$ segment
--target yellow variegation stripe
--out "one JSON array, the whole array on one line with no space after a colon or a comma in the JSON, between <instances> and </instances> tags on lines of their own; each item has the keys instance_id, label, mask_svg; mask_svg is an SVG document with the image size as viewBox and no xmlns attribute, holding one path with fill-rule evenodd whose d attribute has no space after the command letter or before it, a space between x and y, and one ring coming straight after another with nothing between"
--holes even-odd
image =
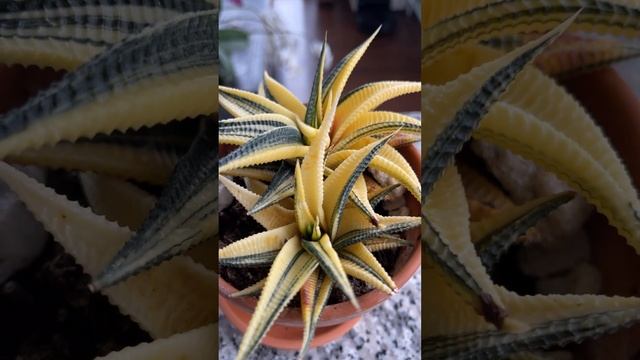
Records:
<instances>
[{"instance_id":1,"label":"yellow variegation stripe","mask_svg":"<svg viewBox=\"0 0 640 360\"><path fill-rule=\"evenodd\" d=\"M303 359L310 345L314 335L318 320L331 292L333 282L331 278L316 270L318 278L314 281L312 286L309 281L305 285L301 291L301 302L303 308L302 313L305 325L303 335L303 345L298 356L299 359Z\"/></svg>"},{"instance_id":2,"label":"yellow variegation stripe","mask_svg":"<svg viewBox=\"0 0 640 360\"><path fill-rule=\"evenodd\" d=\"M354 68L368 47L380 30L380 26L368 39L355 49L353 50L340 61L325 80L325 84L323 84L323 101L327 102L327 95L330 91L336 99L340 98L345 85Z\"/></svg>"},{"instance_id":3,"label":"yellow variegation stripe","mask_svg":"<svg viewBox=\"0 0 640 360\"><path fill-rule=\"evenodd\" d=\"M409 241L399 237L391 235L384 236L380 236L380 237L365 241L364 244L369 251L374 252L405 246L412 245Z\"/></svg>"},{"instance_id":4,"label":"yellow variegation stripe","mask_svg":"<svg viewBox=\"0 0 640 360\"><path fill-rule=\"evenodd\" d=\"M329 110L325 119L323 120L318 132L310 144L308 151L302 162L301 171L301 180L304 184L305 192L305 196L308 202L309 210L313 218L319 218L321 226L326 227L326 223L325 214L323 210L324 188L323 189L324 160L326 156L326 150L329 145L331 140L329 134L331 130L335 113L336 99L329 98L328 102Z\"/></svg>"},{"instance_id":5,"label":"yellow variegation stripe","mask_svg":"<svg viewBox=\"0 0 640 360\"><path fill-rule=\"evenodd\" d=\"M156 203L156 198L135 185L122 180L92 173L82 173L79 177L85 195L93 211L98 214L104 216L108 219L135 231L139 228L142 223Z\"/></svg>"},{"instance_id":6,"label":"yellow variegation stripe","mask_svg":"<svg viewBox=\"0 0 640 360\"><path fill-rule=\"evenodd\" d=\"M421 199L421 193L420 184L413 170L407 174L401 167L402 161L394 162L378 153L371 162L369 166L374 169L385 172L385 173L398 180L404 187L408 189L413 196L417 199ZM327 158L326 165L329 167L335 167L342 163L356 152L356 150L343 150L330 154ZM380 152L384 152L389 156L393 156L393 160L397 159L388 148L383 147ZM407 161L403 158L404 162Z\"/></svg>"},{"instance_id":7,"label":"yellow variegation stripe","mask_svg":"<svg viewBox=\"0 0 640 360\"><path fill-rule=\"evenodd\" d=\"M204 114L211 114L217 112L217 103L210 98L217 93L217 80L216 69L206 68L185 70L172 74L139 81L132 85L110 94L104 98L74 107L65 112L45 116L22 131L0 141L0 159L10 155L15 155L27 149L32 149L55 144L63 140L74 141L82 137L88 137L101 133L110 133L117 130L122 131L169 122L175 119L183 119ZM91 114L91 121L87 121L87 114ZM182 97L176 97L175 93L180 93ZM172 84L169 91L167 84Z\"/></svg>"},{"instance_id":8,"label":"yellow variegation stripe","mask_svg":"<svg viewBox=\"0 0 640 360\"><path fill-rule=\"evenodd\" d=\"M396 113L383 111L374 111L362 114L345 132L345 136L337 142L334 139L335 145L332 145L332 151L341 150L350 145L354 142L363 137L389 133L391 133L400 128L400 134L406 133L420 135L421 121L408 116Z\"/></svg>"},{"instance_id":9,"label":"yellow variegation stripe","mask_svg":"<svg viewBox=\"0 0 640 360\"><path fill-rule=\"evenodd\" d=\"M229 162L219 168L219 172L223 173L243 167L254 166L285 159L290 159L302 157L306 154L308 147L300 144L284 144L271 147L263 150L257 153L250 154Z\"/></svg>"},{"instance_id":10,"label":"yellow variegation stripe","mask_svg":"<svg viewBox=\"0 0 640 360\"><path fill-rule=\"evenodd\" d=\"M185 257L176 257L108 289L103 292L114 305L118 306L121 312L128 315L155 338L165 337L211 323L217 319L217 306L215 302L216 290L216 275L202 266ZM132 235L131 231L105 219L69 200L6 164L0 162L0 177L18 196L33 214L64 248L89 275L95 276L118 250Z\"/></svg>"},{"instance_id":11,"label":"yellow variegation stripe","mask_svg":"<svg viewBox=\"0 0 640 360\"><path fill-rule=\"evenodd\" d=\"M306 111L305 105L291 92L289 90L274 79L265 71L264 76L264 82L269 92L278 103L293 112L298 118L303 119Z\"/></svg>"},{"instance_id":12,"label":"yellow variegation stripe","mask_svg":"<svg viewBox=\"0 0 640 360\"><path fill-rule=\"evenodd\" d=\"M28 165L36 165L56 169L84 171L89 171L158 185L162 185L166 183L177 162L178 155L173 151L155 150L131 146L100 143L82 142L80 143L62 143L52 146L46 146L39 149L32 149L7 157L6 161L17 164Z\"/></svg>"},{"instance_id":13,"label":"yellow variegation stripe","mask_svg":"<svg viewBox=\"0 0 640 360\"><path fill-rule=\"evenodd\" d=\"M318 265L316 258L305 252L301 247L299 238L295 236L287 241L274 261L255 309L243 338L236 356L237 360L246 359L266 333L268 329L291 299L300 289L308 278Z\"/></svg>"},{"instance_id":14,"label":"yellow variegation stripe","mask_svg":"<svg viewBox=\"0 0 640 360\"><path fill-rule=\"evenodd\" d=\"M235 117L238 117L252 115L263 113L275 113L285 116L290 119L295 119L296 115L284 107L270 100L250 92L227 87L223 86L219 86L220 95L219 100L221 106ZM242 106L248 106L255 107L255 111L248 111L246 107ZM246 105L235 99L239 99L251 105Z\"/></svg>"},{"instance_id":15,"label":"yellow variegation stripe","mask_svg":"<svg viewBox=\"0 0 640 360\"><path fill-rule=\"evenodd\" d=\"M295 221L295 216L293 211L284 208L278 205L274 205L270 207L252 215L251 216L266 229L269 230L284 226ZM229 191L240 204L247 210L252 208L259 199L259 195L252 192L235 183L229 179L223 176L219 176L219 180Z\"/></svg>"},{"instance_id":16,"label":"yellow variegation stripe","mask_svg":"<svg viewBox=\"0 0 640 360\"><path fill-rule=\"evenodd\" d=\"M313 216L310 211L306 197L305 184L301 172L299 162L296 162L295 173L295 202L294 206L296 219L296 223L300 232L304 238L310 238L315 229L316 221L318 218Z\"/></svg>"},{"instance_id":17,"label":"yellow variegation stripe","mask_svg":"<svg viewBox=\"0 0 640 360\"><path fill-rule=\"evenodd\" d=\"M234 242L226 246L218 251L218 257L221 265L226 266L242 266L246 264L257 264L254 260L262 262L265 261L264 256L266 256L269 263L272 261L271 253L275 259L275 254L280 250L286 241L296 234L297 229L295 224L289 224L284 226L252 235L248 237Z\"/></svg>"},{"instance_id":18,"label":"yellow variegation stripe","mask_svg":"<svg viewBox=\"0 0 640 360\"><path fill-rule=\"evenodd\" d=\"M374 109L383 103L396 97L407 94L420 92L421 86L420 82L408 82L396 85L388 89L382 89L369 96L363 101L352 108L346 108L342 111L338 110L335 115L339 119L337 122L337 130L335 133L335 138L340 139L352 125L357 124L360 116L365 113ZM339 106L341 108L347 104L343 104Z\"/></svg>"},{"instance_id":19,"label":"yellow variegation stripe","mask_svg":"<svg viewBox=\"0 0 640 360\"><path fill-rule=\"evenodd\" d=\"M385 270L372 253L368 250L366 246L361 243L356 243L340 250L340 255L355 263L369 271L376 274L385 284L390 289L397 290L397 286L389 274Z\"/></svg>"},{"instance_id":20,"label":"yellow variegation stripe","mask_svg":"<svg viewBox=\"0 0 640 360\"><path fill-rule=\"evenodd\" d=\"M266 278L265 278L261 280L252 285L241 290L235 292L231 294L230 295L231 298L236 298L246 296L250 296L260 294L266 282Z\"/></svg>"},{"instance_id":21,"label":"yellow variegation stripe","mask_svg":"<svg viewBox=\"0 0 640 360\"><path fill-rule=\"evenodd\" d=\"M538 0L525 2L514 0L495 1L489 6L474 6L464 13L452 13L452 17L443 20L424 30L422 38L422 63L428 63L440 54L459 45L488 39L497 35L539 32L545 31L578 11L583 10L583 14L576 19L576 23L572 27L573 31L597 32L632 37L638 37L638 28L629 25L638 21L638 4L633 2L616 0L610 1L562 0L546 1Z\"/></svg>"},{"instance_id":22,"label":"yellow variegation stripe","mask_svg":"<svg viewBox=\"0 0 640 360\"><path fill-rule=\"evenodd\" d=\"M324 234L318 241L313 241L301 240L302 247L310 254L317 259L320 265L326 274L332 278L355 307L359 309L360 308L351 285L343 268L338 253L333 249L331 241L328 235Z\"/></svg>"},{"instance_id":23,"label":"yellow variegation stripe","mask_svg":"<svg viewBox=\"0 0 640 360\"><path fill-rule=\"evenodd\" d=\"M432 192L425 200L422 211L425 219L435 234L423 234L423 241L427 240L427 247L435 247L429 242L438 238L457 259L456 261L464 268L459 271L465 271L471 279L463 279L462 282L473 281L479 289L471 291L480 291L484 294L475 294L476 297L487 296L490 301L500 308L505 309L486 270L476 252L471 241L469 230L469 213L463 187L455 166L448 166L444 172L442 177L436 182ZM482 303L487 300L481 299L474 306L479 313L483 313ZM446 270L448 276L461 276L450 273Z\"/></svg>"},{"instance_id":24,"label":"yellow variegation stripe","mask_svg":"<svg viewBox=\"0 0 640 360\"><path fill-rule=\"evenodd\" d=\"M390 137L389 136L358 150L357 150L339 165L333 173L325 180L324 187L325 197L323 205L325 215L328 220L328 229L333 239L338 229L342 216L343 209L346 201L357 179L364 171Z\"/></svg>"},{"instance_id":25,"label":"yellow variegation stripe","mask_svg":"<svg viewBox=\"0 0 640 360\"><path fill-rule=\"evenodd\" d=\"M560 178L566 181L578 192L599 209L628 241L631 246L640 252L640 223L636 214L640 213L640 209L636 207L637 199L629 198L605 170L583 149L570 139L550 126L531 115L513 106L499 102L492 109L474 135L479 138L488 140L532 160L553 172Z\"/></svg>"},{"instance_id":26,"label":"yellow variegation stripe","mask_svg":"<svg viewBox=\"0 0 640 360\"><path fill-rule=\"evenodd\" d=\"M361 280L377 289L378 289L390 295L391 295L395 292L390 288L383 282L377 277L360 266L354 262L347 259L341 258L341 263L344 268L346 273L351 276Z\"/></svg>"}]
</instances>

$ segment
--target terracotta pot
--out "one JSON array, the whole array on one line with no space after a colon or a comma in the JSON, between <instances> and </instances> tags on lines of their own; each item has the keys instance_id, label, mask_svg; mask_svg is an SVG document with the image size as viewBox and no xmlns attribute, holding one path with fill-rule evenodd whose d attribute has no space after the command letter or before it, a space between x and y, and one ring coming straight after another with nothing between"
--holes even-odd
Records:
<instances>
[{"instance_id":1,"label":"terracotta pot","mask_svg":"<svg viewBox=\"0 0 640 360\"><path fill-rule=\"evenodd\" d=\"M326 306L321 315L311 347L317 347L333 341L342 336L354 326L363 314L371 310L391 296L378 290L373 290L357 298L361 308L359 312L349 301ZM277 348L291 350L299 350L302 345L303 324L299 308L286 308L263 339L262 344ZM234 326L242 332L246 331L251 315L258 301L254 298L231 299L228 295L236 291L234 287L219 276L219 305L225 315ZM421 266L421 245L419 227L407 232L407 238L414 242L415 246L406 248L400 255L397 261L393 277L395 283L400 289ZM417 148L411 144L397 148L403 155L418 174L420 170L420 154ZM407 204L412 215L419 216L420 212L420 205L410 194L406 193Z\"/></svg>"},{"instance_id":2,"label":"terracotta pot","mask_svg":"<svg viewBox=\"0 0 640 360\"><path fill-rule=\"evenodd\" d=\"M636 188L640 188L640 158L638 154L638 141L640 137L640 102L637 96L614 69L606 68L563 82L566 87L583 105L599 124L622 159L634 181ZM640 279L636 276L640 271L640 257L635 252L607 221L605 217L595 213L586 226L591 239L592 261L601 272L603 281L603 293L607 295L636 296L640 295ZM640 325L632 327L604 337L586 342L576 347L577 356L582 359L625 359L636 358L640 349Z\"/></svg>"}]
</instances>

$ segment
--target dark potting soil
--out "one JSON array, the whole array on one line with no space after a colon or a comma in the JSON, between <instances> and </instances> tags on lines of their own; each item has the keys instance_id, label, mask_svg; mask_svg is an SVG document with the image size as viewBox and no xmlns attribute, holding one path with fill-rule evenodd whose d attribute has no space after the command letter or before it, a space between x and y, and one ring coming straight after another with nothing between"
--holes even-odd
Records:
<instances>
[{"instance_id":1,"label":"dark potting soil","mask_svg":"<svg viewBox=\"0 0 640 360\"><path fill-rule=\"evenodd\" d=\"M105 296L88 291L89 278L71 256L58 244L50 238L40 256L28 267L17 273L0 286L0 359L46 360L63 359L84 360L106 355L111 352L152 340L149 335L127 316L121 314L117 307L110 304ZM60 171L49 171L46 184L75 202L87 206L77 178L76 174Z\"/></svg>"},{"instance_id":2,"label":"dark potting soil","mask_svg":"<svg viewBox=\"0 0 640 360\"><path fill-rule=\"evenodd\" d=\"M232 204L220 212L219 225L220 223L220 235L219 247L221 248L229 244L246 237L266 230L251 217L246 215L246 211L241 204L234 200ZM242 289L252 285L266 277L268 275L269 267L249 267L245 268L220 266L220 274L224 280L228 282L237 289ZM374 255L387 272L392 276L396 261L400 253L400 249L393 249L383 251L375 252ZM372 287L360 280L349 277L350 282L357 297L372 290ZM346 296L339 288L334 287L328 299L328 304L335 304L340 302L349 301ZM299 307L300 303L299 296L295 296L288 306L295 307Z\"/></svg>"}]
</instances>

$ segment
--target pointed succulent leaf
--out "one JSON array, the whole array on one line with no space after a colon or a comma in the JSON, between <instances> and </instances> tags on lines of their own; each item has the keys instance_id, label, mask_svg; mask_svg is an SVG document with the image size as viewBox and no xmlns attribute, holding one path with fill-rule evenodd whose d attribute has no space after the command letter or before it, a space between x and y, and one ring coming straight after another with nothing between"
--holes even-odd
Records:
<instances>
[{"instance_id":1,"label":"pointed succulent leaf","mask_svg":"<svg viewBox=\"0 0 640 360\"><path fill-rule=\"evenodd\" d=\"M395 190L396 188L400 186L400 185L401 184L397 183L388 186L379 188L378 191L374 192L370 194L369 203L370 201L371 206L375 207L376 206L382 201L386 198L385 197Z\"/></svg>"},{"instance_id":2,"label":"pointed succulent leaf","mask_svg":"<svg viewBox=\"0 0 640 360\"><path fill-rule=\"evenodd\" d=\"M316 269L304 285L300 292L301 298L301 308L304 325L302 345L298 358L303 359L310 346L312 340L314 336L318 321L331 292L333 285L333 280L322 272Z\"/></svg>"},{"instance_id":3,"label":"pointed succulent leaf","mask_svg":"<svg viewBox=\"0 0 640 360\"><path fill-rule=\"evenodd\" d=\"M110 302L118 307L122 313L128 315L154 338L165 337L192 329L215 321L217 314L215 303L210 300L216 296L215 274L189 259L182 257L176 258L104 291ZM119 226L56 193L51 189L4 163L0 163L0 177L52 235L55 241L59 243L89 275L95 276L132 234L130 230ZM157 298L162 298L163 302L158 302Z\"/></svg>"},{"instance_id":4,"label":"pointed succulent leaf","mask_svg":"<svg viewBox=\"0 0 640 360\"><path fill-rule=\"evenodd\" d=\"M284 116L277 114L260 114L256 115L253 115L231 119L228 119L219 121L219 136L229 137L232 136L246 138L245 142L261 134L279 127L289 126L295 128L295 123Z\"/></svg>"},{"instance_id":5,"label":"pointed succulent leaf","mask_svg":"<svg viewBox=\"0 0 640 360\"><path fill-rule=\"evenodd\" d=\"M448 95L438 99L447 99L440 103L428 102L424 103L423 96L423 107L429 120L423 130L423 135L426 146L426 152L422 164L422 177L421 182L425 197L430 193L436 180L441 176L442 172L451 162L454 155L460 151L464 143L468 141L473 131L493 104L528 63L569 26L574 19L574 15L557 27L540 38L493 61L477 68L439 89L440 93ZM429 99L430 91L426 91L427 99ZM452 108L451 101L458 102ZM426 87L427 90L433 90L433 87Z\"/></svg>"},{"instance_id":6,"label":"pointed succulent leaf","mask_svg":"<svg viewBox=\"0 0 640 360\"><path fill-rule=\"evenodd\" d=\"M328 105L327 118L323 121L311 143L308 152L302 162L301 171L301 179L304 183L305 195L309 202L309 209L313 218L317 217L324 228L326 225L326 216L323 210L324 191L323 184L323 177L325 169L324 162L325 164L326 150L330 143L330 133L334 119L335 109L335 99L329 98L327 103Z\"/></svg>"},{"instance_id":7,"label":"pointed succulent leaf","mask_svg":"<svg viewBox=\"0 0 640 360\"><path fill-rule=\"evenodd\" d=\"M218 233L217 211L218 185L214 178L217 172L217 150L215 129L211 123L207 124L194 142L193 146L177 165L169 183L158 200L156 205L138 231L122 248L94 281L92 286L97 289L110 286L132 275L166 260Z\"/></svg>"},{"instance_id":8,"label":"pointed succulent leaf","mask_svg":"<svg viewBox=\"0 0 640 360\"><path fill-rule=\"evenodd\" d=\"M122 0L112 1L101 0L92 2L72 1L63 3L59 2L47 2L30 0L18 2L5 2L0 5L0 21L3 25L0 35L0 62L7 65L20 64L25 66L34 65L41 67L70 70L74 69L102 51L130 35L138 33L155 24L189 12L213 9L214 5L201 0L189 2L161 1L130 6L130 2ZM127 11L121 11L123 7L128 7ZM97 13L96 8L101 8Z\"/></svg>"},{"instance_id":9,"label":"pointed succulent leaf","mask_svg":"<svg viewBox=\"0 0 640 360\"><path fill-rule=\"evenodd\" d=\"M217 90L217 11L204 11L187 14L157 25L129 37L100 54L24 104L0 117L0 158L19 153L24 150L54 144L63 140L73 141L81 137L90 137L96 134L164 123L172 120L211 114L217 110L217 103L211 100ZM171 92L164 86L167 82L172 83ZM91 114L91 120L87 121L87 114Z\"/></svg>"},{"instance_id":10,"label":"pointed succulent leaf","mask_svg":"<svg viewBox=\"0 0 640 360\"><path fill-rule=\"evenodd\" d=\"M635 250L640 252L640 222L637 216L640 212L640 206L637 197L631 197L593 157L575 142L546 123L514 106L499 102L494 107L474 134L477 138L487 140L535 162L565 181L588 201L595 206L626 239Z\"/></svg>"},{"instance_id":11,"label":"pointed succulent leaf","mask_svg":"<svg viewBox=\"0 0 640 360\"><path fill-rule=\"evenodd\" d=\"M502 332L494 330L487 330L466 334L456 334L445 336L427 337L424 347L424 355L431 359L445 359L455 354L456 358L467 359L491 359L513 353L544 348L551 346L564 346L571 343L578 343L587 339L604 335L629 326L640 321L640 304L638 298L609 297L597 295L553 295L519 296L502 291L513 316L527 321L529 325L525 330L514 332Z\"/></svg>"},{"instance_id":12,"label":"pointed succulent leaf","mask_svg":"<svg viewBox=\"0 0 640 360\"><path fill-rule=\"evenodd\" d=\"M341 249L347 246L357 243L380 237L385 235L398 233L420 226L421 222L420 217L402 216L390 216L379 218L379 223L377 227L371 227L355 229L346 231L338 236L334 242L334 247L337 249Z\"/></svg>"},{"instance_id":13,"label":"pointed succulent leaf","mask_svg":"<svg viewBox=\"0 0 640 360\"><path fill-rule=\"evenodd\" d=\"M156 204L156 198L134 184L112 177L90 173L81 173L79 176L83 192L92 210L97 214L105 216L106 218L130 229L135 231L139 229L145 219Z\"/></svg>"},{"instance_id":14,"label":"pointed succulent leaf","mask_svg":"<svg viewBox=\"0 0 640 360\"><path fill-rule=\"evenodd\" d=\"M82 142L72 143L64 142L51 146L47 146L37 149L30 149L14 155L7 156L6 161L14 164L27 165L35 165L55 169L63 169L69 171L87 171L158 185L166 184L178 160L176 151L145 148L134 146L92 142Z\"/></svg>"},{"instance_id":15,"label":"pointed succulent leaf","mask_svg":"<svg viewBox=\"0 0 640 360\"><path fill-rule=\"evenodd\" d=\"M375 156L385 144L391 136L388 136L361 149L356 151L337 167L335 171L326 179L324 186L326 195L323 204L325 216L327 217L329 233L334 238L340 224L344 207L348 198L358 178L369 165Z\"/></svg>"},{"instance_id":16,"label":"pointed succulent leaf","mask_svg":"<svg viewBox=\"0 0 640 360\"><path fill-rule=\"evenodd\" d=\"M243 239L234 242L219 250L218 255L220 266L234 266L241 267L266 265L272 262L286 241L296 234L297 229L295 224L290 224L282 227L255 234Z\"/></svg>"},{"instance_id":17,"label":"pointed succulent leaf","mask_svg":"<svg viewBox=\"0 0 640 360\"><path fill-rule=\"evenodd\" d=\"M273 205L251 216L267 230L274 229L291 223L295 221L294 211L286 209L279 205ZM258 200L260 196L246 189L227 178L220 175L219 180L242 206L247 210L252 208Z\"/></svg>"},{"instance_id":18,"label":"pointed succulent leaf","mask_svg":"<svg viewBox=\"0 0 640 360\"><path fill-rule=\"evenodd\" d=\"M372 224L377 225L378 223L378 216L375 211L372 204L369 201L367 195L367 186L364 177L361 175L357 180L352 191L349 195L349 199L363 214L369 218Z\"/></svg>"},{"instance_id":19,"label":"pointed succulent leaf","mask_svg":"<svg viewBox=\"0 0 640 360\"><path fill-rule=\"evenodd\" d=\"M306 107L294 94L281 84L274 79L265 71L264 76L264 82L269 92L278 103L286 108L290 110L300 119L304 119L306 111Z\"/></svg>"},{"instance_id":20,"label":"pointed succulent leaf","mask_svg":"<svg viewBox=\"0 0 640 360\"><path fill-rule=\"evenodd\" d=\"M383 281L372 272L364 268L358 264L350 260L345 258L341 258L341 263L345 270L348 275L358 279L373 287L390 295L394 293L393 289L389 288Z\"/></svg>"},{"instance_id":21,"label":"pointed succulent leaf","mask_svg":"<svg viewBox=\"0 0 640 360\"><path fill-rule=\"evenodd\" d=\"M393 291L397 290L397 286L391 277L382 266L371 252L367 248L366 246L361 243L356 243L340 250L339 255L343 258L349 260L377 278L385 284L387 288Z\"/></svg>"},{"instance_id":22,"label":"pointed succulent leaf","mask_svg":"<svg viewBox=\"0 0 640 360\"><path fill-rule=\"evenodd\" d=\"M297 225L302 238L311 239L312 235L315 231L315 227L319 225L319 219L311 214L306 197L305 184L303 180L299 164L299 162L296 162L295 175L295 197L294 195L295 206L294 204Z\"/></svg>"},{"instance_id":23,"label":"pointed succulent leaf","mask_svg":"<svg viewBox=\"0 0 640 360\"><path fill-rule=\"evenodd\" d=\"M629 175L622 161L601 129L578 101L553 79L545 75L537 69L529 66L522 71L502 97L502 101L521 109L534 116L539 120L546 123L565 136L576 142L582 149L588 153L604 168L631 200L635 202L638 197L637 192ZM434 66L429 73L438 75L445 79L450 79L456 71L465 72L469 69L500 57L501 53L489 48L477 46L462 48L451 53L451 57L446 56L442 64ZM466 65L454 59L461 57L471 59ZM474 55L469 57L462 54L466 53ZM530 96L533 92L538 96ZM634 207L640 207L637 203Z\"/></svg>"},{"instance_id":24,"label":"pointed succulent leaf","mask_svg":"<svg viewBox=\"0 0 640 360\"><path fill-rule=\"evenodd\" d=\"M469 233L469 213L463 187L456 168L451 164L445 171L442 178L435 185L432 193L427 197L423 206L423 220L427 226L421 238L426 245L426 252L430 258L455 285L459 293L472 305L476 312L484 317L490 322L501 328L506 314L504 307L496 291L492 282L474 248Z\"/></svg>"},{"instance_id":25,"label":"pointed succulent leaf","mask_svg":"<svg viewBox=\"0 0 640 360\"><path fill-rule=\"evenodd\" d=\"M322 86L324 70L325 56L325 52L327 44L325 36L325 40L323 43L314 79L304 118L304 123L315 128L318 128L323 116L322 111Z\"/></svg>"},{"instance_id":26,"label":"pointed succulent leaf","mask_svg":"<svg viewBox=\"0 0 640 360\"><path fill-rule=\"evenodd\" d=\"M219 99L220 105L234 117L238 117L261 114L269 114L273 113L285 116L290 119L293 119L297 116L284 107L264 97L245 91L231 88L223 86L219 86Z\"/></svg>"},{"instance_id":27,"label":"pointed succulent leaf","mask_svg":"<svg viewBox=\"0 0 640 360\"><path fill-rule=\"evenodd\" d=\"M368 47L380 30L380 26L368 39L341 59L332 70L328 76L324 79L322 87L323 91L322 96L323 103L327 101L327 96L331 91L336 100L340 98L345 85L354 68Z\"/></svg>"},{"instance_id":28,"label":"pointed succulent leaf","mask_svg":"<svg viewBox=\"0 0 640 360\"><path fill-rule=\"evenodd\" d=\"M272 130L265 132L242 145L219 160L220 172L225 172L242 167L253 166L275 161L295 158L304 156L307 150L307 146L303 145L300 133L297 129L290 127L279 127Z\"/></svg>"},{"instance_id":29,"label":"pointed succulent leaf","mask_svg":"<svg viewBox=\"0 0 640 360\"><path fill-rule=\"evenodd\" d=\"M266 282L266 278L265 278L241 290L235 292L229 295L231 298L235 298L247 296L252 296L259 295L261 292Z\"/></svg>"},{"instance_id":30,"label":"pointed succulent leaf","mask_svg":"<svg viewBox=\"0 0 640 360\"><path fill-rule=\"evenodd\" d=\"M226 171L219 171L219 174L234 177L246 177L258 180L265 181L271 181L279 168L279 165L275 163L267 163L260 165L235 169Z\"/></svg>"},{"instance_id":31,"label":"pointed succulent leaf","mask_svg":"<svg viewBox=\"0 0 640 360\"><path fill-rule=\"evenodd\" d=\"M392 112L378 111L373 111L361 115L356 121L356 125L354 131L348 131L343 138L331 147L332 152L342 150L348 147L356 141L364 137L393 133L400 128L399 134L412 134L419 137L421 130L421 121L408 116Z\"/></svg>"},{"instance_id":32,"label":"pointed succulent leaf","mask_svg":"<svg viewBox=\"0 0 640 360\"><path fill-rule=\"evenodd\" d=\"M479 6L465 2L466 9L454 9L461 4L433 4L437 6L449 7L446 11L450 17L442 18L423 32L422 41L422 64L429 62L442 53L462 44L487 40L497 35L539 32L547 31L551 27L579 11L583 14L577 18L572 30L594 32L633 37L638 37L638 27L627 25L638 21L640 7L633 2L572 0L568 1L541 1L523 2L515 0L491 1L490 7L486 2ZM430 13L431 4L427 4L423 12ZM443 16L441 13L434 16Z\"/></svg>"},{"instance_id":33,"label":"pointed succulent leaf","mask_svg":"<svg viewBox=\"0 0 640 360\"><path fill-rule=\"evenodd\" d=\"M335 139L342 139L349 130L354 130L359 127L358 123L361 116L366 113L372 111L382 104L397 97L407 94L420 92L421 86L420 82L399 82L389 87L383 87L379 89L373 87L376 91L363 98L355 94L350 97L352 101L348 100L341 104L336 112L336 116L339 120L337 123L337 129L335 132Z\"/></svg>"},{"instance_id":34,"label":"pointed succulent leaf","mask_svg":"<svg viewBox=\"0 0 640 360\"><path fill-rule=\"evenodd\" d=\"M272 205L277 203L285 198L292 196L294 193L295 180L294 179L294 169L287 163L282 161L280 167L271 180L270 184L260 198L248 212L249 215L256 213Z\"/></svg>"},{"instance_id":35,"label":"pointed succulent leaf","mask_svg":"<svg viewBox=\"0 0 640 360\"><path fill-rule=\"evenodd\" d=\"M559 41L561 46L553 46L536 59L535 65L546 74L559 78L564 78L607 66L620 61L636 58L640 55L640 47L638 44L630 43L614 39L573 39Z\"/></svg>"},{"instance_id":36,"label":"pointed succulent leaf","mask_svg":"<svg viewBox=\"0 0 640 360\"><path fill-rule=\"evenodd\" d=\"M373 159L370 164L371 168L381 171L387 174L400 182L417 200L421 200L421 194L420 181L410 165L398 151L386 145L381 148L379 153ZM354 154L357 150L342 150L337 152L332 153L327 157L326 166L333 168L344 162L346 159Z\"/></svg>"},{"instance_id":37,"label":"pointed succulent leaf","mask_svg":"<svg viewBox=\"0 0 640 360\"><path fill-rule=\"evenodd\" d=\"M324 234L318 241L309 241L302 239L301 244L304 249L316 259L324 271L338 286L348 298L353 305L359 309L359 305L352 287L343 268L338 254L334 248L328 235Z\"/></svg>"},{"instance_id":38,"label":"pointed succulent leaf","mask_svg":"<svg viewBox=\"0 0 640 360\"><path fill-rule=\"evenodd\" d=\"M300 245L299 237L292 237L285 244L274 261L269 273L252 317L246 330L239 348L236 359L246 359L259 343L280 313L299 290L318 265L318 260L313 256L307 253Z\"/></svg>"},{"instance_id":39,"label":"pointed succulent leaf","mask_svg":"<svg viewBox=\"0 0 640 360\"><path fill-rule=\"evenodd\" d=\"M374 252L386 250L406 246L410 246L413 244L404 238L392 235L381 235L381 236L362 242L370 252Z\"/></svg>"},{"instance_id":40,"label":"pointed succulent leaf","mask_svg":"<svg viewBox=\"0 0 640 360\"><path fill-rule=\"evenodd\" d=\"M488 270L491 270L495 264L509 247L522 235L539 221L547 216L552 212L562 205L573 199L575 194L572 192L564 192L555 194L532 200L520 206L507 207L494 215L476 223L471 223L471 238L483 263Z\"/></svg>"}]
</instances>

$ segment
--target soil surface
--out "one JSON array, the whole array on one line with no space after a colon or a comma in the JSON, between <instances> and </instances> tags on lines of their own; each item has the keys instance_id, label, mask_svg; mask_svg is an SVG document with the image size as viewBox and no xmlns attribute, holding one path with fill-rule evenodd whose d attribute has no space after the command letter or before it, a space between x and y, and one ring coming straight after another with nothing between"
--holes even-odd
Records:
<instances>
[{"instance_id":1,"label":"soil surface","mask_svg":"<svg viewBox=\"0 0 640 360\"><path fill-rule=\"evenodd\" d=\"M220 235L219 247L221 248L229 244L253 234L265 231L265 229L251 217L246 215L246 210L235 200L230 206L220 212ZM268 275L269 267L252 267L244 268L224 266L220 268L220 274L222 278L238 289L242 289L254 284L264 278ZM394 249L375 252L374 255L387 272L391 275L393 275L394 266L400 252L400 249ZM370 286L360 280L349 277L350 282L357 297L373 290ZM327 303L334 304L341 302L348 301L346 295L338 288L334 286ZM300 307L300 302L299 297L295 296L289 304L290 307Z\"/></svg>"},{"instance_id":2,"label":"soil surface","mask_svg":"<svg viewBox=\"0 0 640 360\"><path fill-rule=\"evenodd\" d=\"M47 243L43 252L29 267L17 273L6 282L0 285L0 359L44 360L55 359L71 359L75 360L92 359L123 348L152 340L149 335L127 316L121 314L117 307L110 304L104 295L89 292L88 287L90 278L75 261L72 256L65 253L63 248L50 238ZM48 175L47 185L74 200L86 205L76 176L65 172L53 171Z\"/></svg>"}]
</instances>

